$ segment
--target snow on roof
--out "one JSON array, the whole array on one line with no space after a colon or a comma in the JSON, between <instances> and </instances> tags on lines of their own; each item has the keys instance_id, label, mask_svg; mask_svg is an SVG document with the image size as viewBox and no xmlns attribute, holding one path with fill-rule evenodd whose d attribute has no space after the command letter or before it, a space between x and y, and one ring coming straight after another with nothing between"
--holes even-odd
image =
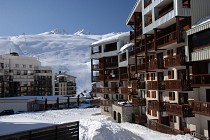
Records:
<instances>
[{"instance_id":1,"label":"snow on roof","mask_svg":"<svg viewBox=\"0 0 210 140\"><path fill-rule=\"evenodd\" d=\"M131 46L134 46L134 43L127 43L129 44L125 44L122 48L121 46L120 52L122 52Z\"/></svg>"},{"instance_id":2,"label":"snow on roof","mask_svg":"<svg viewBox=\"0 0 210 140\"><path fill-rule=\"evenodd\" d=\"M187 31L187 35L189 35L202 31L210 28L210 15L208 16L207 16L201 19L193 26L191 27L193 28Z\"/></svg>"},{"instance_id":3,"label":"snow on roof","mask_svg":"<svg viewBox=\"0 0 210 140\"><path fill-rule=\"evenodd\" d=\"M113 36L102 39L98 41L92 43L91 46L93 46L97 45L102 44L113 41L116 41L123 37L131 35L130 34L130 32L126 32L122 33L119 33Z\"/></svg>"}]
</instances>

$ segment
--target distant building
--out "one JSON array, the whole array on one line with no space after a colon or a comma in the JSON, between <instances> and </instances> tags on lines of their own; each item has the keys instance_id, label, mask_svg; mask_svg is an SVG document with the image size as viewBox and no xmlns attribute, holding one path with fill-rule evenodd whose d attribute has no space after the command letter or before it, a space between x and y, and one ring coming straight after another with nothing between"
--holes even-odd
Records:
<instances>
[{"instance_id":1,"label":"distant building","mask_svg":"<svg viewBox=\"0 0 210 140\"><path fill-rule=\"evenodd\" d=\"M2 55L0 55L0 97L24 96L41 95L53 95L52 84L53 80L52 79L52 68L48 67L45 67L41 66L41 62L36 59L37 58L31 57L19 56L18 53L13 52L13 53Z\"/></svg>"},{"instance_id":2,"label":"distant building","mask_svg":"<svg viewBox=\"0 0 210 140\"><path fill-rule=\"evenodd\" d=\"M72 95L72 96L76 95L76 77L69 75L63 72L63 74L60 70L58 74L55 74L55 86L54 90L55 88L54 92L55 90L55 95Z\"/></svg>"}]
</instances>

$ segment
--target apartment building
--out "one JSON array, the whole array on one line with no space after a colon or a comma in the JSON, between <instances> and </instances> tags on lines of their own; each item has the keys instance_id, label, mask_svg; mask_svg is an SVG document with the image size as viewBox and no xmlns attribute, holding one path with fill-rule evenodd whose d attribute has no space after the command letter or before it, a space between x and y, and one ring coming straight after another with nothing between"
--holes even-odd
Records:
<instances>
[{"instance_id":1,"label":"apartment building","mask_svg":"<svg viewBox=\"0 0 210 140\"><path fill-rule=\"evenodd\" d=\"M24 95L27 96L32 95L30 96L37 95L51 95L53 94L52 87L52 68L48 67L45 67L41 66L41 62L39 61L35 58L31 57L19 56L17 53L13 52L13 53L2 55L0 55L0 97L22 96Z\"/></svg>"},{"instance_id":2,"label":"apartment building","mask_svg":"<svg viewBox=\"0 0 210 140\"><path fill-rule=\"evenodd\" d=\"M145 117L142 117L146 114L147 121L146 125L150 128L166 133L181 134L184 132L191 132L193 125L191 125L195 117L193 110L189 101L195 98L195 88L192 87L190 75L194 64L191 67L191 63L186 62L188 54L188 47L186 44L186 31L190 29L201 18L209 14L210 12L210 1L206 0L196 1L198 0L138 0L135 5L128 18L126 24L131 26L132 30L130 36L130 41L134 44L133 55L129 55L135 59L135 65L129 65L131 85L132 93L136 93L136 97L140 97L139 103L144 98L146 98L146 112L144 106L139 105L139 113L134 116L133 121L137 123L144 122ZM194 72L198 72L199 70Z\"/></svg>"},{"instance_id":3,"label":"apartment building","mask_svg":"<svg viewBox=\"0 0 210 140\"><path fill-rule=\"evenodd\" d=\"M209 37L210 33L210 16L206 16L208 17L205 17L199 22L191 29L187 31L188 44L185 50L189 52L189 54L187 58L191 71L190 75L191 83L191 87L193 88L193 92L194 98L191 100L189 102L195 116L191 121L189 126L190 130L194 135L199 136L199 139L201 135L203 138L210 137L210 54L209 47L210 41Z\"/></svg>"},{"instance_id":4,"label":"apartment building","mask_svg":"<svg viewBox=\"0 0 210 140\"><path fill-rule=\"evenodd\" d=\"M62 72L60 70L58 74L55 74L55 95L68 95L75 96L76 94L76 77L66 74L66 72Z\"/></svg>"},{"instance_id":5,"label":"apartment building","mask_svg":"<svg viewBox=\"0 0 210 140\"><path fill-rule=\"evenodd\" d=\"M121 34L117 34L111 37L106 38L98 41L91 44L91 52L90 56L91 60L91 82L95 82L95 86L92 90L92 92L96 97L100 97L101 99L101 110L102 114L112 115L113 113L112 108L112 104L114 101L123 100L127 100L127 96L123 96L122 94L119 94L118 87L122 84L119 79L120 75L125 73L126 74L127 74L127 70L125 68L125 71L121 70L120 70L118 65L120 60L118 54L121 48L122 47L129 42L129 33L123 33Z\"/></svg>"}]
</instances>

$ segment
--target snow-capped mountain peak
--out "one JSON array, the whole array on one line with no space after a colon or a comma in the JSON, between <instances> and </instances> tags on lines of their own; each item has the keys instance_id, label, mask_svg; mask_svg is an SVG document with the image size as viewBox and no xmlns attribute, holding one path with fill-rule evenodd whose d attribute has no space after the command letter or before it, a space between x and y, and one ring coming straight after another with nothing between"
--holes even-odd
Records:
<instances>
[{"instance_id":1,"label":"snow-capped mountain peak","mask_svg":"<svg viewBox=\"0 0 210 140\"><path fill-rule=\"evenodd\" d=\"M64 29L57 28L48 32L41 33L40 35L50 35L54 34L59 35L68 35L69 33Z\"/></svg>"},{"instance_id":2,"label":"snow-capped mountain peak","mask_svg":"<svg viewBox=\"0 0 210 140\"><path fill-rule=\"evenodd\" d=\"M86 31L85 29L82 29L78 31L73 34L74 35L79 35L77 36L86 35L93 35L91 33Z\"/></svg>"}]
</instances>

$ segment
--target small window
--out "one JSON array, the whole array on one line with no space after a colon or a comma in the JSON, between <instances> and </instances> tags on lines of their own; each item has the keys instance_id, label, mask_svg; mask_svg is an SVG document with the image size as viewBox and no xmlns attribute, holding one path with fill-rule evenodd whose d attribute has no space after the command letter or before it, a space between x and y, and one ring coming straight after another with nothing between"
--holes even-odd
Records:
<instances>
[{"instance_id":1,"label":"small window","mask_svg":"<svg viewBox=\"0 0 210 140\"><path fill-rule=\"evenodd\" d=\"M147 77L146 80L150 80L150 75L151 74L147 73Z\"/></svg>"},{"instance_id":2,"label":"small window","mask_svg":"<svg viewBox=\"0 0 210 140\"><path fill-rule=\"evenodd\" d=\"M15 67L18 68L19 68L19 64L15 64Z\"/></svg>"},{"instance_id":3,"label":"small window","mask_svg":"<svg viewBox=\"0 0 210 140\"><path fill-rule=\"evenodd\" d=\"M190 0L182 0L182 4L183 8L190 8Z\"/></svg>"},{"instance_id":4,"label":"small window","mask_svg":"<svg viewBox=\"0 0 210 140\"><path fill-rule=\"evenodd\" d=\"M152 98L156 98L156 91L152 91L151 94L152 92Z\"/></svg>"},{"instance_id":5,"label":"small window","mask_svg":"<svg viewBox=\"0 0 210 140\"><path fill-rule=\"evenodd\" d=\"M174 71L172 70L170 71L168 71L168 79L174 79Z\"/></svg>"},{"instance_id":6,"label":"small window","mask_svg":"<svg viewBox=\"0 0 210 140\"><path fill-rule=\"evenodd\" d=\"M32 65L29 65L29 68L32 68Z\"/></svg>"},{"instance_id":7,"label":"small window","mask_svg":"<svg viewBox=\"0 0 210 140\"><path fill-rule=\"evenodd\" d=\"M170 115L170 122L176 123L176 116L172 115Z\"/></svg>"},{"instance_id":8,"label":"small window","mask_svg":"<svg viewBox=\"0 0 210 140\"><path fill-rule=\"evenodd\" d=\"M169 100L175 100L175 92L169 92Z\"/></svg>"},{"instance_id":9,"label":"small window","mask_svg":"<svg viewBox=\"0 0 210 140\"><path fill-rule=\"evenodd\" d=\"M23 64L23 68L26 68L26 66L27 65Z\"/></svg>"},{"instance_id":10,"label":"small window","mask_svg":"<svg viewBox=\"0 0 210 140\"><path fill-rule=\"evenodd\" d=\"M104 107L104 111L106 112L110 112L109 111L108 107Z\"/></svg>"},{"instance_id":11,"label":"small window","mask_svg":"<svg viewBox=\"0 0 210 140\"><path fill-rule=\"evenodd\" d=\"M150 91L147 91L147 97L150 97Z\"/></svg>"},{"instance_id":12,"label":"small window","mask_svg":"<svg viewBox=\"0 0 210 140\"><path fill-rule=\"evenodd\" d=\"M155 73L151 73L151 80L155 80Z\"/></svg>"}]
</instances>

